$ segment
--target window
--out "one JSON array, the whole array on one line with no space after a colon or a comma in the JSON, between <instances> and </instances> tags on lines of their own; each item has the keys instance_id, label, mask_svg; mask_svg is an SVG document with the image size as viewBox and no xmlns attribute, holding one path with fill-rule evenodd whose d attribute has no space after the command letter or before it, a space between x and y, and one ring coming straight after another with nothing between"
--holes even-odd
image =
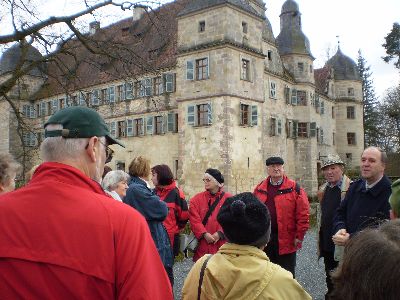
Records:
<instances>
[{"instance_id":1,"label":"window","mask_svg":"<svg viewBox=\"0 0 400 300\"><path fill-rule=\"evenodd\" d=\"M133 121L132 119L128 119L127 122L127 129L126 127L127 132L127 136L133 136Z\"/></svg>"},{"instance_id":2,"label":"window","mask_svg":"<svg viewBox=\"0 0 400 300\"><path fill-rule=\"evenodd\" d=\"M348 94L347 92L348 96L354 96L354 88L348 88Z\"/></svg>"},{"instance_id":3,"label":"window","mask_svg":"<svg viewBox=\"0 0 400 300\"><path fill-rule=\"evenodd\" d=\"M292 89L291 104L293 105L297 105L297 91L296 89Z\"/></svg>"},{"instance_id":4,"label":"window","mask_svg":"<svg viewBox=\"0 0 400 300\"><path fill-rule=\"evenodd\" d=\"M125 96L126 100L130 100L133 99L133 84L132 82L129 82L125 83Z\"/></svg>"},{"instance_id":5,"label":"window","mask_svg":"<svg viewBox=\"0 0 400 300\"><path fill-rule=\"evenodd\" d=\"M125 171L125 162L118 161L117 163L116 161L116 169L119 170Z\"/></svg>"},{"instance_id":6,"label":"window","mask_svg":"<svg viewBox=\"0 0 400 300\"><path fill-rule=\"evenodd\" d=\"M79 92L79 106L86 106L86 98L84 93L83 92Z\"/></svg>"},{"instance_id":7,"label":"window","mask_svg":"<svg viewBox=\"0 0 400 300\"><path fill-rule=\"evenodd\" d=\"M335 119L335 110L333 105L332 108L331 113L332 119Z\"/></svg>"},{"instance_id":8,"label":"window","mask_svg":"<svg viewBox=\"0 0 400 300\"><path fill-rule=\"evenodd\" d=\"M268 50L267 55L269 61L272 61L272 51L270 50Z\"/></svg>"},{"instance_id":9,"label":"window","mask_svg":"<svg viewBox=\"0 0 400 300\"><path fill-rule=\"evenodd\" d=\"M304 72L304 63L300 62L298 64L298 68L299 72L302 72L300 73Z\"/></svg>"},{"instance_id":10,"label":"window","mask_svg":"<svg viewBox=\"0 0 400 300\"><path fill-rule=\"evenodd\" d=\"M249 60L243 59L242 58L241 78L242 80L246 80L249 81L250 79L250 64Z\"/></svg>"},{"instance_id":11,"label":"window","mask_svg":"<svg viewBox=\"0 0 400 300\"><path fill-rule=\"evenodd\" d=\"M144 85L144 81L137 81L136 84L136 90L138 94L138 97L144 97L145 93Z\"/></svg>"},{"instance_id":12,"label":"window","mask_svg":"<svg viewBox=\"0 0 400 300\"><path fill-rule=\"evenodd\" d=\"M196 79L199 80L203 80L208 78L208 58L202 58L204 59L200 59L196 60Z\"/></svg>"},{"instance_id":13,"label":"window","mask_svg":"<svg viewBox=\"0 0 400 300\"><path fill-rule=\"evenodd\" d=\"M347 119L355 119L355 107L353 106L347 106Z\"/></svg>"},{"instance_id":14,"label":"window","mask_svg":"<svg viewBox=\"0 0 400 300\"><path fill-rule=\"evenodd\" d=\"M321 115L324 114L325 110L325 106L324 103L325 105L324 101L321 101L320 104L320 113Z\"/></svg>"},{"instance_id":15,"label":"window","mask_svg":"<svg viewBox=\"0 0 400 300\"><path fill-rule=\"evenodd\" d=\"M101 99L100 97L101 103L105 104L108 99L108 90L106 89L102 89L101 92L101 97L100 95Z\"/></svg>"},{"instance_id":16,"label":"window","mask_svg":"<svg viewBox=\"0 0 400 300\"><path fill-rule=\"evenodd\" d=\"M297 105L299 105L306 106L307 104L307 95L306 91L297 91Z\"/></svg>"},{"instance_id":17,"label":"window","mask_svg":"<svg viewBox=\"0 0 400 300\"><path fill-rule=\"evenodd\" d=\"M279 118L277 122L277 134L280 135L282 134L282 122Z\"/></svg>"},{"instance_id":18,"label":"window","mask_svg":"<svg viewBox=\"0 0 400 300\"><path fill-rule=\"evenodd\" d=\"M258 118L257 105L253 105L253 106L245 104L240 104L240 125L245 126L250 126L257 125Z\"/></svg>"},{"instance_id":19,"label":"window","mask_svg":"<svg viewBox=\"0 0 400 300\"><path fill-rule=\"evenodd\" d=\"M118 85L117 88L117 101L124 101L125 99L125 90L124 85Z\"/></svg>"},{"instance_id":20,"label":"window","mask_svg":"<svg viewBox=\"0 0 400 300\"><path fill-rule=\"evenodd\" d=\"M116 122L114 121L110 123L110 133L111 137L116 138Z\"/></svg>"},{"instance_id":21,"label":"window","mask_svg":"<svg viewBox=\"0 0 400 300\"><path fill-rule=\"evenodd\" d=\"M194 80L194 66L193 61L187 61L186 66L186 79L189 80Z\"/></svg>"},{"instance_id":22,"label":"window","mask_svg":"<svg viewBox=\"0 0 400 300\"><path fill-rule=\"evenodd\" d=\"M347 135L347 139L348 145L356 145L356 134L352 132L348 132Z\"/></svg>"},{"instance_id":23,"label":"window","mask_svg":"<svg viewBox=\"0 0 400 300\"><path fill-rule=\"evenodd\" d=\"M297 124L297 136L303 138L307 138L308 136L308 132L307 127L308 123L300 122L298 123Z\"/></svg>"},{"instance_id":24,"label":"window","mask_svg":"<svg viewBox=\"0 0 400 300\"><path fill-rule=\"evenodd\" d=\"M124 121L118 121L118 137L126 137L126 122Z\"/></svg>"},{"instance_id":25,"label":"window","mask_svg":"<svg viewBox=\"0 0 400 300\"><path fill-rule=\"evenodd\" d=\"M276 99L276 86L275 82L271 81L270 84L270 97L274 99Z\"/></svg>"},{"instance_id":26,"label":"window","mask_svg":"<svg viewBox=\"0 0 400 300\"><path fill-rule=\"evenodd\" d=\"M347 162L351 162L352 160L352 153L346 153L346 158Z\"/></svg>"},{"instance_id":27,"label":"window","mask_svg":"<svg viewBox=\"0 0 400 300\"><path fill-rule=\"evenodd\" d=\"M171 73L166 73L168 74L164 74L163 77L165 86L164 87L165 92L174 92L175 88L175 74Z\"/></svg>"},{"instance_id":28,"label":"window","mask_svg":"<svg viewBox=\"0 0 400 300\"><path fill-rule=\"evenodd\" d=\"M248 31L248 24L246 22L242 22L242 29L243 33L247 33Z\"/></svg>"},{"instance_id":29,"label":"window","mask_svg":"<svg viewBox=\"0 0 400 300\"><path fill-rule=\"evenodd\" d=\"M187 110L187 121L188 125L197 126L202 126L211 125L212 123L212 111L211 102L206 104L192 105L188 105Z\"/></svg>"},{"instance_id":30,"label":"window","mask_svg":"<svg viewBox=\"0 0 400 300\"><path fill-rule=\"evenodd\" d=\"M199 32L204 32L205 30L205 21L200 21L199 24Z\"/></svg>"},{"instance_id":31,"label":"window","mask_svg":"<svg viewBox=\"0 0 400 300\"><path fill-rule=\"evenodd\" d=\"M47 113L47 109L46 102L41 102L40 105L40 116L45 116Z\"/></svg>"},{"instance_id":32,"label":"window","mask_svg":"<svg viewBox=\"0 0 400 300\"><path fill-rule=\"evenodd\" d=\"M164 133L163 124L163 116L157 116L154 118L155 128L154 133L157 134L162 134Z\"/></svg>"},{"instance_id":33,"label":"window","mask_svg":"<svg viewBox=\"0 0 400 300\"><path fill-rule=\"evenodd\" d=\"M23 114L28 118L35 118L35 113L34 106L32 105L23 105Z\"/></svg>"},{"instance_id":34,"label":"window","mask_svg":"<svg viewBox=\"0 0 400 300\"><path fill-rule=\"evenodd\" d=\"M51 114L53 114L59 110L59 103L57 99L55 99L51 101Z\"/></svg>"},{"instance_id":35,"label":"window","mask_svg":"<svg viewBox=\"0 0 400 300\"><path fill-rule=\"evenodd\" d=\"M271 118L270 121L270 135L272 136L276 136L277 134L277 125L276 118Z\"/></svg>"},{"instance_id":36,"label":"window","mask_svg":"<svg viewBox=\"0 0 400 300\"><path fill-rule=\"evenodd\" d=\"M64 98L60 98L62 99L59 99L59 107L60 109L64 108L64 104L65 106L64 102Z\"/></svg>"},{"instance_id":37,"label":"window","mask_svg":"<svg viewBox=\"0 0 400 300\"><path fill-rule=\"evenodd\" d=\"M178 115L179 114L171 112L173 113L168 113L167 118L167 131L170 132L178 132Z\"/></svg>"},{"instance_id":38,"label":"window","mask_svg":"<svg viewBox=\"0 0 400 300\"><path fill-rule=\"evenodd\" d=\"M321 127L319 130L319 140L320 144L323 144L324 142L324 131Z\"/></svg>"},{"instance_id":39,"label":"window","mask_svg":"<svg viewBox=\"0 0 400 300\"><path fill-rule=\"evenodd\" d=\"M144 96L151 96L152 94L152 80L151 78L147 78L143 80L142 83L144 87Z\"/></svg>"},{"instance_id":40,"label":"window","mask_svg":"<svg viewBox=\"0 0 400 300\"><path fill-rule=\"evenodd\" d=\"M92 106L98 106L100 102L99 94L99 90L94 90L92 94Z\"/></svg>"},{"instance_id":41,"label":"window","mask_svg":"<svg viewBox=\"0 0 400 300\"><path fill-rule=\"evenodd\" d=\"M310 125L310 137L316 137L317 135L317 131L316 122L311 122Z\"/></svg>"},{"instance_id":42,"label":"window","mask_svg":"<svg viewBox=\"0 0 400 300\"><path fill-rule=\"evenodd\" d=\"M154 80L154 95L161 95L163 92L163 84L162 77L156 77Z\"/></svg>"},{"instance_id":43,"label":"window","mask_svg":"<svg viewBox=\"0 0 400 300\"><path fill-rule=\"evenodd\" d=\"M146 118L146 134L153 134L153 118L154 117L150 116Z\"/></svg>"},{"instance_id":44,"label":"window","mask_svg":"<svg viewBox=\"0 0 400 300\"><path fill-rule=\"evenodd\" d=\"M139 136L144 135L144 119L142 118L137 118L139 119L134 119L134 128L133 135L135 136Z\"/></svg>"},{"instance_id":45,"label":"window","mask_svg":"<svg viewBox=\"0 0 400 300\"><path fill-rule=\"evenodd\" d=\"M23 135L23 142L25 146L30 147L34 147L36 146L38 141L37 138L36 134L32 132L24 132Z\"/></svg>"},{"instance_id":46,"label":"window","mask_svg":"<svg viewBox=\"0 0 400 300\"><path fill-rule=\"evenodd\" d=\"M109 103L113 103L111 104L115 103L115 88L116 87L112 86L108 88L108 99Z\"/></svg>"}]
</instances>

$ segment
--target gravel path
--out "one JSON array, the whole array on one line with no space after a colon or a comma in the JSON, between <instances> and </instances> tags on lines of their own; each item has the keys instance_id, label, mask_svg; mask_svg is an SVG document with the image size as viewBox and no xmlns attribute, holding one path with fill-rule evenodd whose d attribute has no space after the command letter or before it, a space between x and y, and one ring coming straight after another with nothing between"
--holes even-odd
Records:
<instances>
[{"instance_id":1,"label":"gravel path","mask_svg":"<svg viewBox=\"0 0 400 300\"><path fill-rule=\"evenodd\" d=\"M296 276L298 281L309 294L316 300L323 300L326 289L324 267L323 260L317 261L316 246L316 234L315 230L310 230L306 235L303 244L303 248L297 252L297 257ZM180 299L184 280L193 264L191 258L183 260L182 262L176 262L174 266L174 272L175 282L174 289L175 299Z\"/></svg>"}]
</instances>

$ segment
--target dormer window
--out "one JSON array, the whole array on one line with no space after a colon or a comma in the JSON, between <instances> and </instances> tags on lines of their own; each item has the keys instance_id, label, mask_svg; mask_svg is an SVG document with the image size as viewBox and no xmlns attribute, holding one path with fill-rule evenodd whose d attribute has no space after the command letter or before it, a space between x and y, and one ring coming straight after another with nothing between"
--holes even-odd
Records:
<instances>
[{"instance_id":1,"label":"dormer window","mask_svg":"<svg viewBox=\"0 0 400 300\"><path fill-rule=\"evenodd\" d=\"M304 72L304 63L300 62L298 64L298 68L299 72Z\"/></svg>"},{"instance_id":2,"label":"dormer window","mask_svg":"<svg viewBox=\"0 0 400 300\"><path fill-rule=\"evenodd\" d=\"M348 88L348 96L354 96L354 88Z\"/></svg>"},{"instance_id":3,"label":"dormer window","mask_svg":"<svg viewBox=\"0 0 400 300\"><path fill-rule=\"evenodd\" d=\"M247 34L248 30L248 26L246 22L242 22L242 29L243 33Z\"/></svg>"},{"instance_id":4,"label":"dormer window","mask_svg":"<svg viewBox=\"0 0 400 300\"><path fill-rule=\"evenodd\" d=\"M272 59L272 51L270 50L268 50L267 55L269 61L273 60Z\"/></svg>"},{"instance_id":5,"label":"dormer window","mask_svg":"<svg viewBox=\"0 0 400 300\"><path fill-rule=\"evenodd\" d=\"M199 32L204 32L205 30L205 21L200 21L199 24Z\"/></svg>"}]
</instances>

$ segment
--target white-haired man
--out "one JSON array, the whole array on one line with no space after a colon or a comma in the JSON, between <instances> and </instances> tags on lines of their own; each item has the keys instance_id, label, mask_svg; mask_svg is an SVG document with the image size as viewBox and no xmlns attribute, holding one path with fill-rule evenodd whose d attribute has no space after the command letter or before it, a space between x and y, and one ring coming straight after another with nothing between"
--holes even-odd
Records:
<instances>
[{"instance_id":1,"label":"white-haired man","mask_svg":"<svg viewBox=\"0 0 400 300\"><path fill-rule=\"evenodd\" d=\"M108 145L120 143L112 138L104 121L96 111L85 107L69 107L54 114L45 124L45 138L41 146L41 152L44 163L39 166L28 186L0 197L0 299L168 299L172 299L172 290L144 218L133 209L107 196L99 184L104 167L105 162L111 160L112 152Z\"/></svg>"}]
</instances>

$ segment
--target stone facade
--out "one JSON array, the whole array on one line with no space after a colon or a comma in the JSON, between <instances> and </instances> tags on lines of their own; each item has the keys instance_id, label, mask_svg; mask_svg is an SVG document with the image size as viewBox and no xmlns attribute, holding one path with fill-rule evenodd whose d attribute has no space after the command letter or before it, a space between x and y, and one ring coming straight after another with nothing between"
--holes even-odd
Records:
<instances>
[{"instance_id":1,"label":"stone facade","mask_svg":"<svg viewBox=\"0 0 400 300\"><path fill-rule=\"evenodd\" d=\"M285 169L288 176L296 180L312 195L317 192L320 161L328 154L337 153L351 166L356 166L363 147L363 112L360 80L335 79L335 70L339 66L327 64L322 70L314 70L312 54L306 51L302 53L293 52L280 55L283 38L277 47L261 0L253 0L248 4L235 5L235 1L209 1L210 5L197 9L193 7L186 13L178 13L174 20L177 24L176 40L177 46L175 67L161 70L155 73L136 74L129 89L134 90L132 98L128 97L127 83L131 80L124 78L95 85L85 86L71 95L74 100L72 105L92 105L104 116L113 134L125 144L127 148L114 147L115 155L110 167L127 169L130 162L136 155L145 155L151 159L152 165L165 163L170 166L188 197L192 196L203 189L202 177L205 169L211 167L220 169L225 177L226 189L233 193L252 191L255 185L265 177L265 158L274 155L282 156L285 161ZM54 94L31 102L21 100L19 104L22 112L25 104L42 113L29 120L35 132L41 132L45 121L61 104L66 105L67 94ZM100 95L107 89L109 100L93 105L93 94L96 89ZM11 112L0 115L1 125L12 127ZM80 101L79 92L90 93L90 101ZM0 134L1 142L12 139L4 129ZM1 143L2 151L16 151L17 146L8 147ZM5 101L0 101L1 111L10 112ZM146 78L152 83L146 87ZM192 5L197 1L186 2ZM134 84L141 81L142 86ZM157 93L161 85L163 90Z\"/></svg>"}]
</instances>

